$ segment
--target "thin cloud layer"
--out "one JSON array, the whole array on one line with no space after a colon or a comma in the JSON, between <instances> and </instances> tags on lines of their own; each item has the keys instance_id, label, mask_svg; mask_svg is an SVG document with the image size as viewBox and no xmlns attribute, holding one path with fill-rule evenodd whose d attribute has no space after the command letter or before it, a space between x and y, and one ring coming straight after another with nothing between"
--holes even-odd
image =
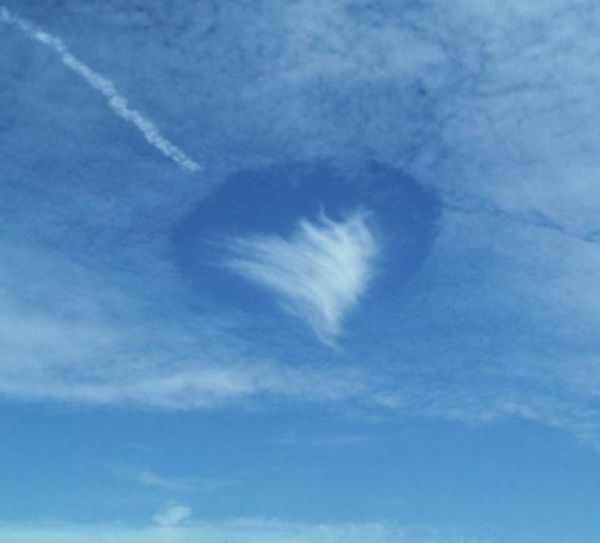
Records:
<instances>
[{"instance_id":1,"label":"thin cloud layer","mask_svg":"<svg viewBox=\"0 0 600 543\"><path fill-rule=\"evenodd\" d=\"M144 104L160 104L174 118L185 119L186 138L202 137L208 179L213 172L240 171L260 161L318 161L332 158L348 171L367 156L405 170L481 220L464 227L456 214L445 213L440 237L425 270L413 284L411 308L376 320L383 334L357 355L348 348L344 362L376 372L384 345L403 374L390 382L389 403L419 414L443 398L464 402L467 377L472 400L461 412L486 413L499 402L514 406L515 382L522 383L524 405L532 404L531 382L545 389L548 374L554 376L547 403L562 389L566 415L588 417L580 405L597 398L590 385L600 373L592 363L582 378L582 353L597 352L598 308L591 302L600 265L596 260L597 220L598 78L591 67L598 48L600 10L591 2L548 2L548 6L461 2L451 9L440 3L299 2L270 5L264 12L240 3L219 3L212 35L198 38L209 20L195 2L181 0L182 11L161 18L160 4L142 11L114 0L90 5L67 1L59 8L6 0L5 5L64 40L75 51L95 51L94 66L110 66L110 75ZM23 48L13 20L5 29L5 40L18 39L3 61L7 76L0 116L6 160L2 164L3 237L0 247L4 288L0 395L11 398L195 408L246 401L248 397L267 395L345 399L372 393L334 372L314 395L314 385L325 380L313 371L321 362L296 341L268 357L264 335L240 346L237 324L215 333L213 320L226 319L211 309L190 320L182 290L159 249L165 223L181 214L197 188L173 183L169 175L141 169L147 163L130 161L110 132L102 133L103 103L97 111L46 93L47 75L66 72L60 63L47 63L45 53L60 53L54 46ZM263 260L247 256L242 242L230 256L255 267L251 274L331 342L357 297L318 298L276 283ZM57 251L53 258L62 263L81 260L82 247L88 251L78 282L53 266L32 239L42 239ZM502 234L504 223L528 234L519 244ZM81 307L112 289L128 297ZM517 342L505 329L510 321L519 324L525 338ZM303 371L285 366L293 358L315 363ZM540 337L539 358L532 366L530 339ZM491 367L494 376L484 394L480 382ZM15 257L7 245L29 250L25 257ZM152 291L157 301L151 309L143 310ZM512 385L507 389L496 379L501 372ZM431 395L434 378L439 377L440 394ZM290 249L291 238L270 245ZM107 154L117 159L107 176ZM268 341L285 336L274 327ZM156 233L157 244L147 243L149 232ZM17 61L20 49L32 57ZM213 187L226 176L212 175ZM157 319L169 305L169 318ZM527 310L527 323L515 320ZM106 268L120 271L107 277Z\"/></svg>"},{"instance_id":2,"label":"thin cloud layer","mask_svg":"<svg viewBox=\"0 0 600 543\"><path fill-rule=\"evenodd\" d=\"M324 342L331 343L341 334L344 317L357 303L366 290L373 276L375 258L378 252L376 240L367 223L367 215L359 209L340 222L332 220L322 213L318 221L300 220L293 234L287 239L272 235L258 235L237 239L226 244L231 253L226 260L227 267L242 276L275 293L284 308L307 322Z\"/></svg>"},{"instance_id":3,"label":"thin cloud layer","mask_svg":"<svg viewBox=\"0 0 600 543\"><path fill-rule=\"evenodd\" d=\"M69 526L24 527L20 526L0 525L0 536L4 543L116 543L210 543L218 541L228 541L240 543L348 543L455 543L467 541L475 543L473 539L466 540L453 534L431 529L409 529L381 523L310 524L285 522L274 520L250 519L241 519L218 523L193 523L183 526L177 524L138 529L126 527L73 525ZM170 510L172 517L188 517L189 509L184 506L174 506Z\"/></svg>"}]
</instances>

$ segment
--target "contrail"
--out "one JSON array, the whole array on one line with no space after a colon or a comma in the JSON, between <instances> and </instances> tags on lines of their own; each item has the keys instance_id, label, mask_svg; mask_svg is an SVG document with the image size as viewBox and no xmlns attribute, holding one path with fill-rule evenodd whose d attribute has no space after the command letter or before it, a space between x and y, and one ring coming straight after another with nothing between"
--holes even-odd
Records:
<instances>
[{"instance_id":1,"label":"contrail","mask_svg":"<svg viewBox=\"0 0 600 543\"><path fill-rule=\"evenodd\" d=\"M150 144L187 171L195 172L201 169L200 165L188 156L180 149L162 136L156 126L140 112L128 106L127 99L120 95L112 82L94 71L72 54L60 39L36 28L26 20L12 14L7 8L0 6L0 22L17 27L30 38L54 50L64 64L84 79L92 87L104 95L113 111L122 118L136 127Z\"/></svg>"}]
</instances>

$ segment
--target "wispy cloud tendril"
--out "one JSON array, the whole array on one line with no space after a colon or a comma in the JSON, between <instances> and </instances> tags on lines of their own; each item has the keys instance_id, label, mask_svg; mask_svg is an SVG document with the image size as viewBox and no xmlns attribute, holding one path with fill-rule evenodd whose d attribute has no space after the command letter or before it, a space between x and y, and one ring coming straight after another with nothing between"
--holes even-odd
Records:
<instances>
[{"instance_id":1,"label":"wispy cloud tendril","mask_svg":"<svg viewBox=\"0 0 600 543\"><path fill-rule=\"evenodd\" d=\"M56 52L63 64L80 76L93 88L101 93L107 100L112 110L119 116L136 127L142 134L149 144L153 146L183 169L192 172L200 171L200 165L188 156L180 149L161 135L157 127L139 111L130 108L126 98L119 94L114 84L109 80L93 70L74 56L60 39L44 31L38 29L28 21L12 14L9 10L4 7L0 6L0 23L12 25L21 30L27 37L44 45Z\"/></svg>"},{"instance_id":2,"label":"wispy cloud tendril","mask_svg":"<svg viewBox=\"0 0 600 543\"><path fill-rule=\"evenodd\" d=\"M375 257L378 252L377 243L367 223L367 213L358 209L343 221L339 222L329 219L323 212L317 222L311 222L305 219L299 221L296 231L287 239L273 235L257 235L231 240L226 244L229 251L226 261L227 267L242 276L273 291L287 310L307 321L322 340L330 345L341 332L343 320L349 310L355 306L368 287L373 275Z\"/></svg>"}]
</instances>

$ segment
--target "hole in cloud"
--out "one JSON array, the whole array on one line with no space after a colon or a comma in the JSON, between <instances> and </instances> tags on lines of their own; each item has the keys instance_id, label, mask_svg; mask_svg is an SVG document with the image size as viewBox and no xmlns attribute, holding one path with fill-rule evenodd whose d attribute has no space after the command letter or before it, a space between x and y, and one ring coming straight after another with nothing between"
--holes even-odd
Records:
<instances>
[{"instance_id":1,"label":"hole in cloud","mask_svg":"<svg viewBox=\"0 0 600 543\"><path fill-rule=\"evenodd\" d=\"M401 171L374 164L346 173L324 164L286 163L279 166L235 173L224 185L177 224L172 231L170 249L173 261L188 285L190 306L212 303L251 314L252 333L271 334L276 323L281 330L281 313L274 310L273 297L293 315L300 317L329 342L344 329L344 336L350 335L352 327L360 323L363 308L385 306L395 301L428 254L437 233L440 205L438 198ZM334 268L337 274L338 283L330 273ZM293 328L293 321L289 321L288 332Z\"/></svg>"}]
</instances>

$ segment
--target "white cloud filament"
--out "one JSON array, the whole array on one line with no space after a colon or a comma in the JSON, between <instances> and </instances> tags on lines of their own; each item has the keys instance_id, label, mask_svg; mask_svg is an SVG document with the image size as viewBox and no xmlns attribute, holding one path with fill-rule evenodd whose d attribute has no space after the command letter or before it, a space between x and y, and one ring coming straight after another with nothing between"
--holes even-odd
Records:
<instances>
[{"instance_id":1,"label":"white cloud filament","mask_svg":"<svg viewBox=\"0 0 600 543\"><path fill-rule=\"evenodd\" d=\"M288 239L273 235L256 235L231 241L226 245L230 252L226 260L227 267L242 276L274 292L283 306L292 313L308 322L320 338L327 343L332 343L342 330L343 320L349 310L354 307L365 292L373 276L374 263L378 250L376 241L367 223L367 214L358 209L343 221L337 222L328 218L323 212L317 222L311 222L305 219L300 220L295 231Z\"/></svg>"},{"instance_id":2,"label":"white cloud filament","mask_svg":"<svg viewBox=\"0 0 600 543\"><path fill-rule=\"evenodd\" d=\"M161 135L157 127L139 111L130 108L126 99L119 94L115 86L111 81L94 71L73 55L60 39L36 28L29 22L12 14L8 9L0 6L0 22L13 25L21 30L27 37L48 47L56 52L63 64L80 76L93 88L101 93L108 101L110 107L116 114L137 128L147 141L151 145L183 169L192 172L198 171L201 167L180 149Z\"/></svg>"}]
</instances>

